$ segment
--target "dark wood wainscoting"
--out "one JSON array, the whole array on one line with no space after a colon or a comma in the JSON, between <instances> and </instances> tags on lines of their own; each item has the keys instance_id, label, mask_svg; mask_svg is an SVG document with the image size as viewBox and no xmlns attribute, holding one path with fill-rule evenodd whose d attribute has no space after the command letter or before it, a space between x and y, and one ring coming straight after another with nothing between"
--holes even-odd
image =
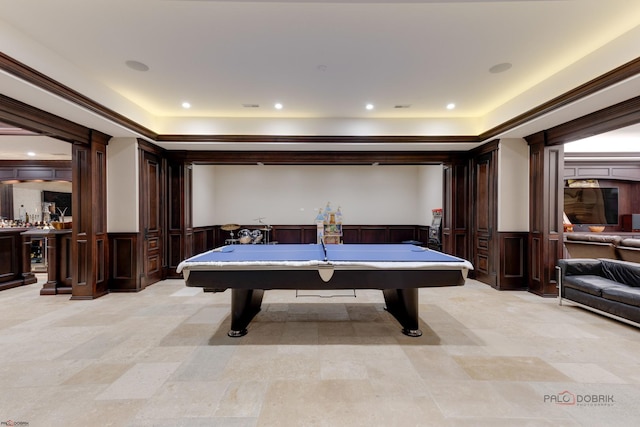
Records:
<instances>
[{"instance_id":1,"label":"dark wood wainscoting","mask_svg":"<svg viewBox=\"0 0 640 427\"><path fill-rule=\"evenodd\" d=\"M216 231L223 232L220 229L212 226L207 227L199 227L193 229L193 254L198 254L206 251L212 248L216 247ZM223 237L223 241L224 239L227 237Z\"/></svg>"},{"instance_id":2,"label":"dark wood wainscoting","mask_svg":"<svg viewBox=\"0 0 640 427\"><path fill-rule=\"evenodd\" d=\"M390 225L386 226L358 226L354 227L360 232L355 241L349 241L345 235L344 243L400 243L411 240L418 241L418 226L408 225ZM426 246L427 240L422 241Z\"/></svg>"},{"instance_id":3,"label":"dark wood wainscoting","mask_svg":"<svg viewBox=\"0 0 640 427\"><path fill-rule=\"evenodd\" d=\"M428 241L429 227L412 225L343 225L343 242L348 244L373 243L400 243L411 240L422 242L426 246ZM268 240L282 244L297 244L316 243L317 239L316 225L273 225ZM225 240L230 238L230 232L221 230L219 226L211 226L194 228L194 253L199 253L225 244ZM242 225L241 229L255 229L260 227L254 225ZM237 236L237 231L233 233Z\"/></svg>"},{"instance_id":4,"label":"dark wood wainscoting","mask_svg":"<svg viewBox=\"0 0 640 427\"><path fill-rule=\"evenodd\" d=\"M317 230L315 225L280 225L272 227L270 238L271 242L276 242L284 244L297 244L316 243ZM244 228L252 229L253 228L258 228L254 226L242 226L241 229Z\"/></svg>"},{"instance_id":5,"label":"dark wood wainscoting","mask_svg":"<svg viewBox=\"0 0 640 427\"><path fill-rule=\"evenodd\" d=\"M499 232L498 235L500 248L499 250L500 256L496 288L500 290L522 290L527 289L528 285L528 232Z\"/></svg>"},{"instance_id":6,"label":"dark wood wainscoting","mask_svg":"<svg viewBox=\"0 0 640 427\"><path fill-rule=\"evenodd\" d=\"M193 235L190 231L174 230L168 230L167 247L167 267L166 278L178 278L182 276L175 272L177 267L181 261L191 256L192 254L189 244L192 239Z\"/></svg>"},{"instance_id":7,"label":"dark wood wainscoting","mask_svg":"<svg viewBox=\"0 0 640 427\"><path fill-rule=\"evenodd\" d=\"M417 236L415 240L421 242L425 245L427 245L429 241L429 235L430 227L428 226L418 226L417 229ZM441 235L440 238L442 238Z\"/></svg>"},{"instance_id":8,"label":"dark wood wainscoting","mask_svg":"<svg viewBox=\"0 0 640 427\"><path fill-rule=\"evenodd\" d=\"M132 233L109 233L110 263L111 270L110 274L109 287L109 292L136 292L143 289L142 284L140 267L140 263L138 262L140 249L138 248L139 238L139 233L134 232Z\"/></svg>"}]
</instances>

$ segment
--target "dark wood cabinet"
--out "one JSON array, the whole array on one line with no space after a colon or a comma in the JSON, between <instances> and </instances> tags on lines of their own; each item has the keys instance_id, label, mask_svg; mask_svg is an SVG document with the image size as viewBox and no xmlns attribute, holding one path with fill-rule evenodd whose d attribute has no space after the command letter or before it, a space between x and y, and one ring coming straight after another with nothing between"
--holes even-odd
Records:
<instances>
[{"instance_id":1,"label":"dark wood cabinet","mask_svg":"<svg viewBox=\"0 0 640 427\"><path fill-rule=\"evenodd\" d=\"M31 271L30 257L24 255L22 238L21 234L28 229L22 228L0 228L0 290L7 289L28 284L36 283L37 279Z\"/></svg>"}]
</instances>

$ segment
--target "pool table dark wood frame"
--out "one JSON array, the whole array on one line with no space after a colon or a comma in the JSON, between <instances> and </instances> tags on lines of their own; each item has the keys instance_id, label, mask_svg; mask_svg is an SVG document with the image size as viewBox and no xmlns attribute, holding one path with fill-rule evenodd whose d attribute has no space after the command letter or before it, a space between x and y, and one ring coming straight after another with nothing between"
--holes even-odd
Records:
<instances>
[{"instance_id":1,"label":"pool table dark wood frame","mask_svg":"<svg viewBox=\"0 0 640 427\"><path fill-rule=\"evenodd\" d=\"M460 270L434 269L354 269L334 270L333 275L328 282L322 280L317 269L267 269L253 270L191 270L185 284L190 287L202 287L205 292L223 292L227 289L232 289L231 304L231 330L227 333L231 337L240 337L245 335L249 324L261 308L264 291L272 289L294 289L315 290L338 289L380 289L383 293L387 311L395 317L402 327L402 331L406 336L417 337L422 335L419 325L419 304L418 289L425 287L459 286L464 284L465 276Z\"/></svg>"}]
</instances>

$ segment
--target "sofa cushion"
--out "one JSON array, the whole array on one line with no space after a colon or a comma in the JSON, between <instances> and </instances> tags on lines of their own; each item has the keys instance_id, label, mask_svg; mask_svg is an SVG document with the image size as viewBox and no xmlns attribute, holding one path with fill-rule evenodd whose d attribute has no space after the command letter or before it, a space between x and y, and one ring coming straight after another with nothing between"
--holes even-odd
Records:
<instances>
[{"instance_id":1,"label":"sofa cushion","mask_svg":"<svg viewBox=\"0 0 640 427\"><path fill-rule=\"evenodd\" d=\"M625 238L618 244L621 246L640 248L640 239L632 238Z\"/></svg>"},{"instance_id":2,"label":"sofa cushion","mask_svg":"<svg viewBox=\"0 0 640 427\"><path fill-rule=\"evenodd\" d=\"M612 280L596 275L581 275L579 276L565 276L562 285L567 288L571 288L585 292L595 296L602 296L603 289L621 287L620 284Z\"/></svg>"},{"instance_id":3,"label":"sofa cushion","mask_svg":"<svg viewBox=\"0 0 640 427\"><path fill-rule=\"evenodd\" d=\"M633 287L640 287L640 264L632 262L617 260L603 259L601 260L603 273L605 278Z\"/></svg>"},{"instance_id":4,"label":"sofa cushion","mask_svg":"<svg viewBox=\"0 0 640 427\"><path fill-rule=\"evenodd\" d=\"M602 296L607 299L635 306L640 308L640 288L635 288L623 286L619 286L615 287L611 287L602 289Z\"/></svg>"},{"instance_id":5,"label":"sofa cushion","mask_svg":"<svg viewBox=\"0 0 640 427\"><path fill-rule=\"evenodd\" d=\"M603 276L601 259L580 259L572 258L570 259L562 259L558 260L558 266L562 269L562 274L566 276L583 275L592 275Z\"/></svg>"}]
</instances>

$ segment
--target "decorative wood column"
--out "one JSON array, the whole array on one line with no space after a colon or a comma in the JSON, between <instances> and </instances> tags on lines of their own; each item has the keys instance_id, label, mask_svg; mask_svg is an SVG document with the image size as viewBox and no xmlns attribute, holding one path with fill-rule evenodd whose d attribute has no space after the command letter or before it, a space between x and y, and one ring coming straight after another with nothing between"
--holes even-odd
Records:
<instances>
[{"instance_id":1,"label":"decorative wood column","mask_svg":"<svg viewBox=\"0 0 640 427\"><path fill-rule=\"evenodd\" d=\"M89 135L89 144L74 143L72 150L73 176L72 183L72 216L73 220L72 235L72 299L92 299L100 297L108 292L108 239L106 231L106 148L109 137L93 129Z\"/></svg>"},{"instance_id":2,"label":"decorative wood column","mask_svg":"<svg viewBox=\"0 0 640 427\"><path fill-rule=\"evenodd\" d=\"M529 291L542 296L557 296L557 283L555 273L555 268L558 259L562 258L563 238L562 220L564 149L562 145L546 146L547 136L545 132L540 132L527 138L530 148L530 224L529 245L530 249L529 268Z\"/></svg>"}]
</instances>

